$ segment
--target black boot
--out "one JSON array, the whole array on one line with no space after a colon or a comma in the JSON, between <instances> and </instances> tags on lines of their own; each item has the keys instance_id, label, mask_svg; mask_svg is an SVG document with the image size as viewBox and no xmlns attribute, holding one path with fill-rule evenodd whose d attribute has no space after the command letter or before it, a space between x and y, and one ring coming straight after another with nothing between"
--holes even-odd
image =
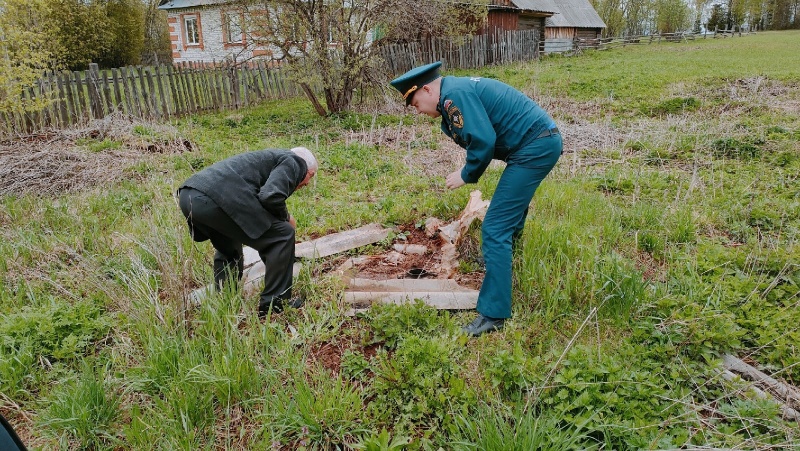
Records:
<instances>
[{"instance_id":1,"label":"black boot","mask_svg":"<svg viewBox=\"0 0 800 451\"><path fill-rule=\"evenodd\" d=\"M278 314L282 312L285 307L300 308L304 305L304 298L297 296L286 299L278 297L262 296L259 302L259 317L262 318L268 315L270 311L274 314Z\"/></svg>"}]
</instances>

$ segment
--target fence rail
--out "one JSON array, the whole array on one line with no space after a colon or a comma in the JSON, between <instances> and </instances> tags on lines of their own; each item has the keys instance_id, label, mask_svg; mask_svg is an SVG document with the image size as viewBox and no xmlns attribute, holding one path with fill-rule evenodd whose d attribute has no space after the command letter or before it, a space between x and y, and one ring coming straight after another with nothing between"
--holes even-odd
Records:
<instances>
[{"instance_id":1,"label":"fence rail","mask_svg":"<svg viewBox=\"0 0 800 451\"><path fill-rule=\"evenodd\" d=\"M638 45L668 42L678 42L693 41L697 39L712 39L738 36L742 36L756 33L751 31L733 30L716 30L712 32L700 33L689 32L667 33L660 33L648 35L641 35L594 39L576 39L566 48L561 51L574 52L586 49L598 49L602 50L609 49L631 45Z\"/></svg>"}]
</instances>

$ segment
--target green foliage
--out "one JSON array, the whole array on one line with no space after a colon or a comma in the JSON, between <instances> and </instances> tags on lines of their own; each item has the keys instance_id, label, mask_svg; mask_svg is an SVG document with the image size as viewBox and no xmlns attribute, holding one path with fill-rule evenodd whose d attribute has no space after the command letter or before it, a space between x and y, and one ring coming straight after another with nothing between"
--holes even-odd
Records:
<instances>
[{"instance_id":1,"label":"green foliage","mask_svg":"<svg viewBox=\"0 0 800 451\"><path fill-rule=\"evenodd\" d=\"M281 389L271 404L272 412L269 416L269 423L264 425L274 443L295 443L307 449L330 449L340 447L352 442L366 430L362 427L364 398L361 391L341 378L331 378L329 374L323 372L310 374L309 381L301 375L295 378L290 390Z\"/></svg>"},{"instance_id":2,"label":"green foliage","mask_svg":"<svg viewBox=\"0 0 800 451\"><path fill-rule=\"evenodd\" d=\"M505 396L510 396L519 395L525 392L531 388L531 375L529 358L520 347L515 345L512 350L502 349L491 355L486 356L484 371L493 388L497 389Z\"/></svg>"},{"instance_id":3,"label":"green foliage","mask_svg":"<svg viewBox=\"0 0 800 451\"><path fill-rule=\"evenodd\" d=\"M384 423L397 423L396 428L414 430L416 425L424 425L428 428L436 429L447 426L452 420L450 411L458 406L469 403L474 397L469 390L465 381L458 376L456 363L462 350L457 342L448 337L436 337L428 338L415 335L409 335L399 342L393 356L385 352L378 353L378 361L375 367L375 376L369 391L374 397L368 407L369 413Z\"/></svg>"},{"instance_id":4,"label":"green foliage","mask_svg":"<svg viewBox=\"0 0 800 451\"><path fill-rule=\"evenodd\" d=\"M105 14L107 18L111 43L107 51L100 54L95 62L104 68L113 68L139 64L141 59L145 36L144 29L144 3L140 0L108 0L105 4Z\"/></svg>"},{"instance_id":5,"label":"green foliage","mask_svg":"<svg viewBox=\"0 0 800 451\"><path fill-rule=\"evenodd\" d=\"M552 411L536 412L519 408L513 410L500 405L491 405L479 404L475 410L467 415L460 414L456 420L458 428L450 445L456 450L515 451L542 450L594 450L599 448L598 444L584 432L581 426L572 426L561 422L557 413Z\"/></svg>"},{"instance_id":6,"label":"green foliage","mask_svg":"<svg viewBox=\"0 0 800 451\"><path fill-rule=\"evenodd\" d=\"M700 103L695 97L690 97L686 98L674 98L662 101L657 105L648 109L647 113L652 116L674 115L696 110L700 107Z\"/></svg>"},{"instance_id":7,"label":"green foliage","mask_svg":"<svg viewBox=\"0 0 800 451\"><path fill-rule=\"evenodd\" d=\"M52 55L47 46L47 39L41 19L41 13L46 7L46 0L0 0L0 28L2 35L0 42L0 53L3 57L0 61L0 113L19 113L39 111L49 104L49 99L42 97L32 100L23 95L39 78L42 72L47 69Z\"/></svg>"},{"instance_id":8,"label":"green foliage","mask_svg":"<svg viewBox=\"0 0 800 451\"><path fill-rule=\"evenodd\" d=\"M352 445L353 449L368 451L398 451L403 450L410 440L408 437L401 435L397 435L392 437L386 429L382 429L380 433L371 435L365 438L360 442Z\"/></svg>"},{"instance_id":9,"label":"green foliage","mask_svg":"<svg viewBox=\"0 0 800 451\"><path fill-rule=\"evenodd\" d=\"M108 367L100 366L92 367L90 363L84 362L81 372L75 377L61 382L49 396L45 403L47 407L40 421L48 434L58 437L61 447L68 448L70 443L74 441L83 449L109 449L121 442L115 432L115 423L120 415L121 400L115 392L114 383Z\"/></svg>"},{"instance_id":10,"label":"green foliage","mask_svg":"<svg viewBox=\"0 0 800 451\"><path fill-rule=\"evenodd\" d=\"M44 358L64 360L72 360L82 358L95 342L103 337L113 324L112 317L101 309L93 299L81 300L71 304L54 299L36 306L25 306L18 312L2 315L0 322L0 334L4 351L29 348L36 355Z\"/></svg>"},{"instance_id":11,"label":"green foliage","mask_svg":"<svg viewBox=\"0 0 800 451\"><path fill-rule=\"evenodd\" d=\"M762 151L760 147L764 142L757 139L749 139L741 140L734 138L725 138L716 140L711 144L712 150L714 155L721 158L730 158L748 160L759 157Z\"/></svg>"},{"instance_id":12,"label":"green foliage","mask_svg":"<svg viewBox=\"0 0 800 451\"><path fill-rule=\"evenodd\" d=\"M632 180L618 176L615 177L615 174L608 174L602 179L597 182L597 189L607 193L620 194L624 195L632 192L634 188L634 184Z\"/></svg>"},{"instance_id":13,"label":"green foliage","mask_svg":"<svg viewBox=\"0 0 800 451\"><path fill-rule=\"evenodd\" d=\"M48 4L45 17L46 23L46 34L54 56L56 67L74 70L84 70L88 68L88 64L95 61L111 48L111 43L113 39L112 28L105 10L104 2L97 0L86 2L79 0L50 0Z\"/></svg>"},{"instance_id":14,"label":"green foliage","mask_svg":"<svg viewBox=\"0 0 800 451\"><path fill-rule=\"evenodd\" d=\"M373 306L367 314L373 334L373 342L383 342L387 348L393 349L399 345L406 336L413 335L425 336L447 334L447 325L443 328L442 320L439 316L436 309L427 305L421 300L417 299L414 303L399 305L390 304Z\"/></svg>"},{"instance_id":15,"label":"green foliage","mask_svg":"<svg viewBox=\"0 0 800 451\"><path fill-rule=\"evenodd\" d=\"M348 349L342 355L340 365L341 363L341 373L345 378L363 381L367 379L367 374L371 367L370 362L361 354Z\"/></svg>"}]
</instances>

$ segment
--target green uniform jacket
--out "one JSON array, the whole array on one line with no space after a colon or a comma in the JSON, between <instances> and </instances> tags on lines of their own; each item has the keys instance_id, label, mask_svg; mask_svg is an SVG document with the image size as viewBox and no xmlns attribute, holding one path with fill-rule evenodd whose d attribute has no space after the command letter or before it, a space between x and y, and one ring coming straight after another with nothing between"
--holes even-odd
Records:
<instances>
[{"instance_id":1,"label":"green uniform jacket","mask_svg":"<svg viewBox=\"0 0 800 451\"><path fill-rule=\"evenodd\" d=\"M272 226L272 217L288 222L289 217L286 200L303 180L307 173L307 163L293 152L282 149L268 149L240 154L215 163L190 177L180 188L190 187L202 192L212 199L249 237L254 239L263 235Z\"/></svg>"},{"instance_id":2,"label":"green uniform jacket","mask_svg":"<svg viewBox=\"0 0 800 451\"><path fill-rule=\"evenodd\" d=\"M440 102L438 107L442 115L441 127L444 133L466 150L466 162L461 175L465 183L476 183L493 158L504 160L512 153L545 130L555 127L555 123L550 117L538 104L518 90L497 80L477 77L458 77L449 76L443 77L440 90Z\"/></svg>"}]
</instances>

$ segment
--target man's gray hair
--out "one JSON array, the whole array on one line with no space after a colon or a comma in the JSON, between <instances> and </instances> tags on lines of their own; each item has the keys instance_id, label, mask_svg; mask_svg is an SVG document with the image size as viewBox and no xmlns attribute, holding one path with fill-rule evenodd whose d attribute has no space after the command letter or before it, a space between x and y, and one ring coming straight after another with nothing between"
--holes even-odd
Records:
<instances>
[{"instance_id":1,"label":"man's gray hair","mask_svg":"<svg viewBox=\"0 0 800 451\"><path fill-rule=\"evenodd\" d=\"M310 171L317 172L318 168L318 163L315 157L311 151L307 148L303 147L295 147L290 150L294 153L304 159Z\"/></svg>"}]
</instances>

